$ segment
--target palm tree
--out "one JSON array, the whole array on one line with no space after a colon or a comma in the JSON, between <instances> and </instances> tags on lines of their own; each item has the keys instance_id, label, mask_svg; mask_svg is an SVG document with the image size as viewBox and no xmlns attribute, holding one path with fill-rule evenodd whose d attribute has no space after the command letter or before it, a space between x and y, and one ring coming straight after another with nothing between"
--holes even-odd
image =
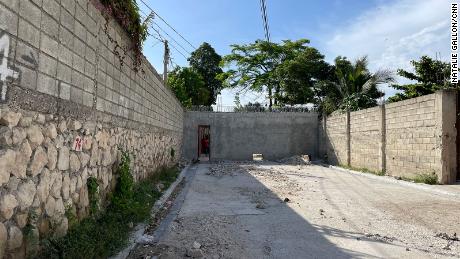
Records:
<instances>
[{"instance_id":1,"label":"palm tree","mask_svg":"<svg viewBox=\"0 0 460 259\"><path fill-rule=\"evenodd\" d=\"M335 86L339 98L338 109L353 111L372 107L377 105L377 99L383 97L385 94L378 89L378 85L388 83L394 82L394 78L392 72L388 70L379 70L373 74L368 71L368 60L366 56L359 58L353 63L352 63L345 58L338 56L335 61L336 81L331 83Z\"/></svg>"}]
</instances>

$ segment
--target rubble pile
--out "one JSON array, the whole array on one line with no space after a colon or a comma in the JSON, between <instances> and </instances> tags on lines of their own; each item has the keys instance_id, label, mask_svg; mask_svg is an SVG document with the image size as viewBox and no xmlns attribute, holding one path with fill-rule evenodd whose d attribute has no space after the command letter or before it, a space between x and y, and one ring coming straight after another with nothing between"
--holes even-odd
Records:
<instances>
[{"instance_id":1,"label":"rubble pile","mask_svg":"<svg viewBox=\"0 0 460 259\"><path fill-rule=\"evenodd\" d=\"M310 156L308 155L297 155L295 156L294 156L278 160L279 163L290 165L310 165L311 163Z\"/></svg>"},{"instance_id":2,"label":"rubble pile","mask_svg":"<svg viewBox=\"0 0 460 259\"><path fill-rule=\"evenodd\" d=\"M219 163L213 165L206 174L208 175L220 177L223 176L234 176L236 172L237 173L244 171L244 169L240 167L237 163Z\"/></svg>"}]
</instances>

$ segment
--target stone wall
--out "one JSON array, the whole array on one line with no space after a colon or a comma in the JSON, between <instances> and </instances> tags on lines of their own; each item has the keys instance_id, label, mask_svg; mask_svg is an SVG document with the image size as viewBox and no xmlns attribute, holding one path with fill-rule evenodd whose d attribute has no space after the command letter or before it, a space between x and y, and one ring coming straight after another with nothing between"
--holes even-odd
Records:
<instances>
[{"instance_id":1,"label":"stone wall","mask_svg":"<svg viewBox=\"0 0 460 259\"><path fill-rule=\"evenodd\" d=\"M183 154L187 159L197 158L198 154L198 125L210 125L210 151L212 160L252 160L253 153L262 154L265 159L278 159L295 155L308 154L316 157L318 145L318 113L297 113L291 112L281 113L269 112L229 113L197 112L186 112L184 123L184 137Z\"/></svg>"},{"instance_id":2,"label":"stone wall","mask_svg":"<svg viewBox=\"0 0 460 259\"><path fill-rule=\"evenodd\" d=\"M440 183L455 183L457 173L457 154L456 145L457 131L456 127L457 115L457 92L445 90L437 93L360 111L333 115L327 118L323 123L322 145L328 146L326 150L330 163L351 166L357 168L365 168L377 172L385 172L389 175L411 178L419 174L428 174L433 173L437 174Z\"/></svg>"},{"instance_id":3,"label":"stone wall","mask_svg":"<svg viewBox=\"0 0 460 259\"><path fill-rule=\"evenodd\" d=\"M94 175L99 181L102 194L108 193L116 182L116 169L120 153L119 148L131 152L133 159L132 168L137 181L160 167L172 165L180 158L183 128L183 109L171 91L163 85L158 74L144 57L137 73L133 68L133 54L128 50L131 43L127 35L114 20L106 21L99 10L101 6L96 0L79 0L0 0L0 125L0 256L24 257L27 251L35 247L24 234L26 224L34 227L27 233L35 239L48 235L63 235L67 232L68 220L65 215L66 210L74 213L81 218L87 216L88 208L87 178ZM171 156L171 149L175 149L175 157Z\"/></svg>"}]
</instances>

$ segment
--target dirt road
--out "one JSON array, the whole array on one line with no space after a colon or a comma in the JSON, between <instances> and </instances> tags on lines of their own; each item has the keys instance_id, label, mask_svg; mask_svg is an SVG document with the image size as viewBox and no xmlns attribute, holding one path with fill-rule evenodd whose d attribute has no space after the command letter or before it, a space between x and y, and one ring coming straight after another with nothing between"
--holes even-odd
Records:
<instances>
[{"instance_id":1,"label":"dirt road","mask_svg":"<svg viewBox=\"0 0 460 259\"><path fill-rule=\"evenodd\" d=\"M186 185L175 201L170 212L154 232L146 233L154 236L154 241L141 244L131 253L131 258L181 258L185 257L226 258L460 258L460 243L454 233L460 234L460 197L412 187L315 165L289 165L265 163L228 163L195 165L189 169Z\"/></svg>"}]
</instances>

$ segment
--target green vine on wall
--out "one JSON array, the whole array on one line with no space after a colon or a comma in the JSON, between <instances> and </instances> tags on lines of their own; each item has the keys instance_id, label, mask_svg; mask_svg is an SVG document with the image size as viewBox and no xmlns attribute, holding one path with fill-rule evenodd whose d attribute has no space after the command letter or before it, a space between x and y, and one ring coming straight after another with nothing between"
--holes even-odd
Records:
<instances>
[{"instance_id":1,"label":"green vine on wall","mask_svg":"<svg viewBox=\"0 0 460 259\"><path fill-rule=\"evenodd\" d=\"M148 20L154 17L149 16L143 23L139 13L139 8L135 0L99 0L103 6L102 10L106 18L108 24L109 17L113 17L128 34L132 41L132 47L128 49L121 47L107 32L107 23L104 30L109 37L109 40L113 43L115 43L115 55L117 55L122 66L124 63L124 59L117 50L118 47L123 50L125 54L129 49L133 50L135 58L134 61L133 68L137 73L142 62L142 53L143 43L146 39L148 35Z\"/></svg>"}]
</instances>

